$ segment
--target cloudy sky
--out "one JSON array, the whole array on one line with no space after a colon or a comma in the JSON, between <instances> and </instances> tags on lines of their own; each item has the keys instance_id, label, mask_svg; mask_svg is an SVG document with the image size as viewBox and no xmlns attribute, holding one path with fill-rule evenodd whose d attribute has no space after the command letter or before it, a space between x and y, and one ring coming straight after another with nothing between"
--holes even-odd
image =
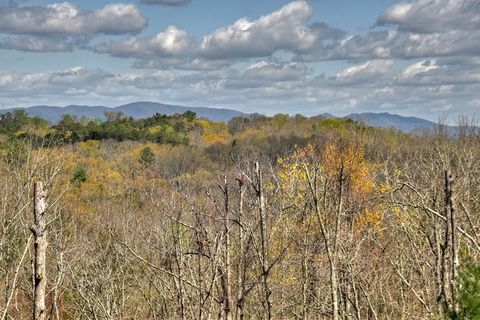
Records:
<instances>
[{"instance_id":1,"label":"cloudy sky","mask_svg":"<svg viewBox=\"0 0 480 320\"><path fill-rule=\"evenodd\" d=\"M192 106L228 107L247 112L304 114L311 115L327 112L339 115L355 112L387 112L418 116L435 120L445 114L452 119L459 114L480 115L480 0L423 0L398 2L393 0L296 0L133 0L129 2L74 0L69 2L0 0L0 108L27 106L40 104L57 105L75 104L112 106L142 100Z\"/></svg>"}]
</instances>

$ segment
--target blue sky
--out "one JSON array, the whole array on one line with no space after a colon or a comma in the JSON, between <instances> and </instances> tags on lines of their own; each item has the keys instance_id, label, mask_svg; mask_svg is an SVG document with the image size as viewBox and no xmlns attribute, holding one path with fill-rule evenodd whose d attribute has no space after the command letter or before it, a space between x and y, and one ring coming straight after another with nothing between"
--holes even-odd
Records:
<instances>
[{"instance_id":1,"label":"blue sky","mask_svg":"<svg viewBox=\"0 0 480 320\"><path fill-rule=\"evenodd\" d=\"M415 1L301 0L291 1L275 0L140 0L129 2L99 1L72 1L68 2L0 0L0 108L39 105L65 105L72 104L113 106L140 100L145 100L192 106L228 107L247 112L304 114L311 115L327 112L340 115L356 112L389 112L437 120L445 114L452 120L462 113L474 117L480 110L480 2L476 0L419 0Z\"/></svg>"}]
</instances>

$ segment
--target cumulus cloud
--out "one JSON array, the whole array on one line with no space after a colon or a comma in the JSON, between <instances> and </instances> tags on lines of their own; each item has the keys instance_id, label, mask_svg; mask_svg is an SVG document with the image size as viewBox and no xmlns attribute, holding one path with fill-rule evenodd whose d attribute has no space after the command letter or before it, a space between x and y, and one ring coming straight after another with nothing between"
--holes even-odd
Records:
<instances>
[{"instance_id":1,"label":"cumulus cloud","mask_svg":"<svg viewBox=\"0 0 480 320\"><path fill-rule=\"evenodd\" d=\"M165 30L152 37L148 38L137 37L133 36L123 40L97 44L94 48L94 51L98 53L107 53L113 56L122 57L131 57L140 58L174 56L184 55L190 47L193 41L184 30L181 30L174 26L170 26Z\"/></svg>"},{"instance_id":2,"label":"cumulus cloud","mask_svg":"<svg viewBox=\"0 0 480 320\"><path fill-rule=\"evenodd\" d=\"M443 33L423 34L410 33L393 30L385 31L372 31L364 35L350 35L340 40L335 41L331 44L308 52L296 55L295 60L307 62L331 60L386 59L396 58L399 59L406 59L430 57L437 57L460 56L462 55L473 56L480 54L480 31L452 31Z\"/></svg>"},{"instance_id":3,"label":"cumulus cloud","mask_svg":"<svg viewBox=\"0 0 480 320\"><path fill-rule=\"evenodd\" d=\"M480 55L480 3L476 0L416 0L418 1L401 2L388 8L378 17L375 27L386 26L387 30L374 29L364 34L352 34L334 38L325 44L321 43L311 50L296 55L295 59L301 61L307 61L361 59L380 59L392 58L403 59L456 56L473 56Z\"/></svg>"},{"instance_id":4,"label":"cumulus cloud","mask_svg":"<svg viewBox=\"0 0 480 320\"><path fill-rule=\"evenodd\" d=\"M158 5L177 6L182 6L190 3L192 1L190 0L141 0L141 3L152 5Z\"/></svg>"},{"instance_id":5,"label":"cumulus cloud","mask_svg":"<svg viewBox=\"0 0 480 320\"><path fill-rule=\"evenodd\" d=\"M152 37L142 37L134 36L121 40L100 43L92 47L95 52L109 54L116 57L135 58L134 67L141 68L159 68L172 67L188 70L208 70L233 64L236 60L254 57L269 57L281 50L299 53L306 52L323 42L341 38L345 33L324 23L316 22L307 27L306 23L313 13L311 6L305 1L299 0L286 5L278 10L253 21L243 18L237 21L233 25L219 29L206 36L198 43L184 31L174 26L170 26L164 31Z\"/></svg>"},{"instance_id":6,"label":"cumulus cloud","mask_svg":"<svg viewBox=\"0 0 480 320\"><path fill-rule=\"evenodd\" d=\"M178 77L174 72L167 70L158 70L160 71L148 72L143 71L141 72L129 72L123 75L118 75L115 77L109 79L109 82L116 82L117 84L128 85L134 86L138 88L151 89L166 88L170 86Z\"/></svg>"},{"instance_id":7,"label":"cumulus cloud","mask_svg":"<svg viewBox=\"0 0 480 320\"><path fill-rule=\"evenodd\" d=\"M306 1L300 0L286 5L277 11L261 17L257 20L251 21L246 18L239 19L233 25L218 29L212 33L204 37L198 47L200 55L212 59L239 58L271 56L275 51L282 50L293 52L302 52L308 50L314 46L318 36L316 32L304 25L313 14L313 9Z\"/></svg>"},{"instance_id":8,"label":"cumulus cloud","mask_svg":"<svg viewBox=\"0 0 480 320\"><path fill-rule=\"evenodd\" d=\"M413 2L402 2L386 9L377 19L377 25L386 25L397 26L399 33L390 46L391 56L402 58L423 57L435 57L459 55L480 55L480 3L476 0L418 0Z\"/></svg>"},{"instance_id":9,"label":"cumulus cloud","mask_svg":"<svg viewBox=\"0 0 480 320\"><path fill-rule=\"evenodd\" d=\"M439 67L436 60L424 60L413 64L409 66L402 72L401 77L403 79L411 79L421 74L423 74L430 71L438 69Z\"/></svg>"},{"instance_id":10,"label":"cumulus cloud","mask_svg":"<svg viewBox=\"0 0 480 320\"><path fill-rule=\"evenodd\" d=\"M170 88L179 77L172 71L167 70L145 71L135 71L122 74L113 74L104 70L96 68L88 68L77 66L62 70L51 72L27 73L4 71L0 71L0 95L9 96L21 96L28 92L29 96L33 97L47 94L57 96L62 95L68 91L80 95L91 93L111 95L116 91L116 95L123 96L127 92L137 89L142 90L153 90L165 88Z\"/></svg>"},{"instance_id":11,"label":"cumulus cloud","mask_svg":"<svg viewBox=\"0 0 480 320\"><path fill-rule=\"evenodd\" d=\"M385 77L391 69L394 63L393 60L372 60L364 63L355 65L347 68L336 74L334 78L336 80L342 84L356 84L368 82L372 83L380 79L384 79Z\"/></svg>"},{"instance_id":12,"label":"cumulus cloud","mask_svg":"<svg viewBox=\"0 0 480 320\"><path fill-rule=\"evenodd\" d=\"M397 25L402 30L419 33L435 33L456 30L480 30L480 3L476 0L418 0L413 2L403 2L394 5L385 10L379 17L377 21L377 25Z\"/></svg>"},{"instance_id":13,"label":"cumulus cloud","mask_svg":"<svg viewBox=\"0 0 480 320\"><path fill-rule=\"evenodd\" d=\"M180 70L198 71L202 71L217 70L232 64L232 61L222 60L209 60L192 56L180 56L160 57L150 57L136 60L133 64L133 68L144 69L163 69L173 67Z\"/></svg>"},{"instance_id":14,"label":"cumulus cloud","mask_svg":"<svg viewBox=\"0 0 480 320\"><path fill-rule=\"evenodd\" d=\"M427 57L431 56L436 57L463 55L476 55L480 54L480 29L475 31L464 31L456 30L443 33L425 34L409 34L400 39L397 42L394 53L396 57L404 58L419 57Z\"/></svg>"},{"instance_id":15,"label":"cumulus cloud","mask_svg":"<svg viewBox=\"0 0 480 320\"><path fill-rule=\"evenodd\" d=\"M0 39L0 49L12 49L21 51L38 52L53 52L72 51L73 47L72 43L66 39L62 37L54 37L50 38L46 37L39 37L25 36L22 35L18 36L11 36Z\"/></svg>"},{"instance_id":16,"label":"cumulus cloud","mask_svg":"<svg viewBox=\"0 0 480 320\"><path fill-rule=\"evenodd\" d=\"M95 94L102 96L119 97L125 96L126 94L135 95L139 97L152 95L155 91L164 90L171 90L177 80L177 76L174 72L166 70L159 70L161 71L147 72L143 71L139 72L128 72L124 74L120 74L107 78L102 81L98 82L94 90Z\"/></svg>"},{"instance_id":17,"label":"cumulus cloud","mask_svg":"<svg viewBox=\"0 0 480 320\"><path fill-rule=\"evenodd\" d=\"M232 67L227 67L217 70L210 71L202 73L200 77L194 78L216 87L222 87L225 89L240 90L257 88L264 91L291 90L295 87L307 84L312 70L301 63L289 62L274 60L260 60L240 69Z\"/></svg>"},{"instance_id":18,"label":"cumulus cloud","mask_svg":"<svg viewBox=\"0 0 480 320\"><path fill-rule=\"evenodd\" d=\"M374 59L388 58L392 57L392 47L394 47L398 37L398 32L391 30L386 31L374 31L370 32L366 35L347 35L344 37L335 39L329 43L318 46L313 50L295 55L294 59L300 61L309 62L327 60L341 60Z\"/></svg>"},{"instance_id":19,"label":"cumulus cloud","mask_svg":"<svg viewBox=\"0 0 480 320\"><path fill-rule=\"evenodd\" d=\"M111 76L113 75L101 69L88 69L83 67L77 66L62 71L50 73L47 80L49 84L55 84L60 85L73 86L77 84L95 83L102 80L113 77Z\"/></svg>"},{"instance_id":20,"label":"cumulus cloud","mask_svg":"<svg viewBox=\"0 0 480 320\"><path fill-rule=\"evenodd\" d=\"M259 80L278 81L286 81L299 80L304 78L308 74L309 70L304 64L292 62L293 63L283 63L268 61L260 61L249 66L241 70L239 74L242 77L249 79Z\"/></svg>"},{"instance_id":21,"label":"cumulus cloud","mask_svg":"<svg viewBox=\"0 0 480 320\"><path fill-rule=\"evenodd\" d=\"M434 87L438 92L442 93L451 92L454 86L462 86L464 87L472 85L480 84L480 65L473 61L469 64L466 60L464 64L458 63L453 63L447 60L427 59L411 64L402 71L396 81L398 85L423 86L427 86Z\"/></svg>"},{"instance_id":22,"label":"cumulus cloud","mask_svg":"<svg viewBox=\"0 0 480 320\"><path fill-rule=\"evenodd\" d=\"M39 96L46 94L57 95L58 97L60 91L62 95L73 88L81 88L82 92L94 90L97 84L113 76L112 74L100 69L89 69L82 67L74 67L54 72L32 73L22 73L16 72L0 71L0 94L4 96L9 96L18 98L27 94L32 97Z\"/></svg>"},{"instance_id":23,"label":"cumulus cloud","mask_svg":"<svg viewBox=\"0 0 480 320\"><path fill-rule=\"evenodd\" d=\"M50 4L45 7L36 6L10 7L0 7L0 32L15 34L44 35L72 35L89 33L98 34L115 34L134 33L143 30L147 24L147 19L139 10L136 6L132 4L112 3L94 11L81 10L72 4L67 2Z\"/></svg>"},{"instance_id":24,"label":"cumulus cloud","mask_svg":"<svg viewBox=\"0 0 480 320\"><path fill-rule=\"evenodd\" d=\"M197 55L195 51L195 38L188 35L186 31L180 29L175 26L168 26L166 30L151 37L132 36L125 39L99 43L93 46L92 50L97 53L108 54L115 57L134 58L137 60L133 63L133 68L148 69L161 69L173 67L177 69L202 71L218 69L232 64L234 61L228 61L224 59L217 59L213 60Z\"/></svg>"}]
</instances>

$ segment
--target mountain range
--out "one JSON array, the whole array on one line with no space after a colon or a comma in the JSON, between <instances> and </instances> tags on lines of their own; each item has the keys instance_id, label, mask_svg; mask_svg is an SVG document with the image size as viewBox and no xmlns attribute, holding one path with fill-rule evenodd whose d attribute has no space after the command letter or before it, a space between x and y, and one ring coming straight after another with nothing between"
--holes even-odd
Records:
<instances>
[{"instance_id":1,"label":"mountain range","mask_svg":"<svg viewBox=\"0 0 480 320\"><path fill-rule=\"evenodd\" d=\"M95 106L69 105L64 107L56 106L50 106L42 105L29 107L25 109L30 116L37 116L47 120L53 123L58 122L64 115L69 114L73 116L105 120L104 112L122 112L125 116L130 116L136 119L148 118L156 113L171 115L178 113L182 113L190 110L196 112L198 117L206 118L215 121L221 121L228 122L232 117L245 116L246 114L235 110L220 108L194 107L189 107L174 105L170 105L151 102L135 102L115 107ZM5 113L19 108L8 109L0 110L0 113Z\"/></svg>"},{"instance_id":2,"label":"mountain range","mask_svg":"<svg viewBox=\"0 0 480 320\"><path fill-rule=\"evenodd\" d=\"M54 123L61 119L61 117L67 114L79 117L84 117L105 120L104 112L121 112L127 116L131 116L136 119L146 118L151 116L156 113L171 115L177 113L182 113L189 110L196 112L198 117L206 118L215 121L221 121L226 122L235 117L243 116L248 118L249 114L230 109L220 108L196 107L190 107L164 104L152 102L136 102L114 107L71 105L63 107L42 105L29 107L25 109L30 116L38 116ZM390 128L394 128L406 132L410 132L414 130L430 130L438 126L435 122L415 117L407 117L389 113L352 113L342 118L349 118L353 120L362 122L371 126ZM13 108L0 110L0 114L12 111L19 108ZM330 114L322 114L322 116L329 118L338 118Z\"/></svg>"},{"instance_id":3,"label":"mountain range","mask_svg":"<svg viewBox=\"0 0 480 320\"><path fill-rule=\"evenodd\" d=\"M404 132L411 132L415 130L431 130L438 126L438 123L424 119L410 116L408 117L389 113L385 112L383 113L354 113L350 114L345 117L356 121L361 122L374 127L393 128L400 130Z\"/></svg>"}]
</instances>

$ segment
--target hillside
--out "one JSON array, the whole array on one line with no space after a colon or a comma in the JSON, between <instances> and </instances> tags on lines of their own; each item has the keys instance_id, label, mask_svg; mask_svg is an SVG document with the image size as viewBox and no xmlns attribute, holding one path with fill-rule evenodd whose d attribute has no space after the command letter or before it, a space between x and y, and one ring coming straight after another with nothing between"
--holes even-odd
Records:
<instances>
[{"instance_id":1,"label":"hillside","mask_svg":"<svg viewBox=\"0 0 480 320\"><path fill-rule=\"evenodd\" d=\"M152 102L135 102L111 108L103 106L91 106L71 105L63 107L57 106L46 106L42 105L29 107L25 109L30 116L37 116L54 123L60 120L64 115L68 114L79 117L85 117L95 119L105 119L104 112L122 112L127 116L131 116L135 119L142 119L147 118L157 113L172 115L176 113L182 113L189 110L196 112L198 117L205 118L214 121L228 121L233 117L245 115L244 113L230 109L199 107L191 107L170 105ZM1 110L1 113L6 113L17 108Z\"/></svg>"},{"instance_id":2,"label":"hillside","mask_svg":"<svg viewBox=\"0 0 480 320\"><path fill-rule=\"evenodd\" d=\"M24 301L9 312L9 319L28 319L31 312L32 263L38 216L46 218L44 238L49 241L45 253L47 287L49 299L55 299L60 319L111 319L196 319L199 311L207 318L216 318L222 312L226 295L232 297L232 312L245 313L245 319L269 319L261 315L265 305L272 304L272 319L305 319L298 310L309 310L308 319L317 319L319 314L331 320L331 275L341 280L337 286L339 295L352 297L351 310L361 310L357 319L370 319L374 311L379 319L395 319L405 310L403 319L409 319L425 306L434 311L438 302L438 272L446 262L437 255L456 229L460 256L459 277L465 278L465 263L480 261L477 231L480 225L480 159L480 132L473 130L457 135L405 134L397 130L372 127L350 119L288 115L237 117L227 123L198 118L191 111L169 116L158 114L142 120L111 113L104 122L66 116L55 125L19 110L0 118L0 244L0 279ZM47 211L32 218L42 206L31 200L43 196ZM480 290L460 294L479 301ZM0 289L0 301L6 301L11 296ZM335 256L338 269L331 267L329 256ZM415 292L404 285L404 273ZM476 276L469 277L480 284L480 267ZM445 250L449 260L454 262L452 250ZM265 270L261 260L266 258L270 272ZM361 291L356 299L353 288L358 285ZM238 294L243 295L246 304L238 303ZM429 312L417 319L432 319ZM451 228L453 220L459 229ZM180 312L184 302L185 315Z\"/></svg>"},{"instance_id":3,"label":"hillside","mask_svg":"<svg viewBox=\"0 0 480 320\"><path fill-rule=\"evenodd\" d=\"M407 132L411 132L415 130L430 130L435 128L438 124L432 121L426 120L421 118L409 116L409 117L402 116L384 112L386 113L354 113L350 114L345 117L350 119L364 123L371 126L387 128L395 128L402 131Z\"/></svg>"}]
</instances>

